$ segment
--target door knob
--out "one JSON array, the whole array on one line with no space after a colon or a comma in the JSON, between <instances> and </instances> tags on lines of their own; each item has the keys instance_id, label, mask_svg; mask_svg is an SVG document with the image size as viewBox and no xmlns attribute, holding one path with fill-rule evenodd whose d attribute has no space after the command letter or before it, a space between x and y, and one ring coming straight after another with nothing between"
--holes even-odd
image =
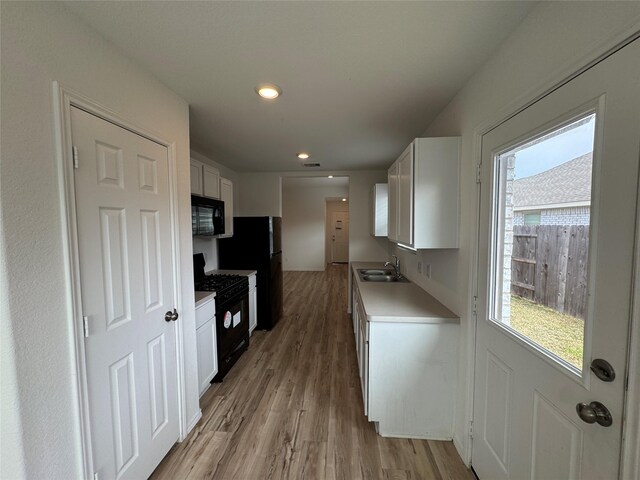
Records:
<instances>
[{"instance_id":1,"label":"door knob","mask_svg":"<svg viewBox=\"0 0 640 480\"><path fill-rule=\"evenodd\" d=\"M590 424L597 423L602 426L607 427L611 426L613 422L612 416L609 410L602 403L595 401L588 404L586 403L578 403L576 406L576 410L580 418L585 422Z\"/></svg>"},{"instance_id":2,"label":"door knob","mask_svg":"<svg viewBox=\"0 0 640 480\"><path fill-rule=\"evenodd\" d=\"M171 321L175 321L179 318L179 314L178 314L176 309L174 307L173 312L169 311L167 311L164 318L167 322Z\"/></svg>"}]
</instances>

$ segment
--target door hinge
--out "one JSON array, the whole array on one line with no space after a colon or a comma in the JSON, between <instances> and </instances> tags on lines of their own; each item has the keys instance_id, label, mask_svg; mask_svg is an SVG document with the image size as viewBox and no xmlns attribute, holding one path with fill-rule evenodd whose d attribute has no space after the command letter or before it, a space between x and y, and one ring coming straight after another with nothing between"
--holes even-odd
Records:
<instances>
[{"instance_id":1,"label":"door hinge","mask_svg":"<svg viewBox=\"0 0 640 480\"><path fill-rule=\"evenodd\" d=\"M75 169L78 169L79 168L79 164L78 147L74 146L72 147L73 157L73 165Z\"/></svg>"},{"instance_id":2,"label":"door hinge","mask_svg":"<svg viewBox=\"0 0 640 480\"><path fill-rule=\"evenodd\" d=\"M481 178L482 164L480 163L479 162L477 166L476 179L476 183L479 184L481 183Z\"/></svg>"},{"instance_id":3,"label":"door hinge","mask_svg":"<svg viewBox=\"0 0 640 480\"><path fill-rule=\"evenodd\" d=\"M477 304L478 298L479 297L475 296L473 298L473 307L472 312L474 316L477 316Z\"/></svg>"},{"instance_id":4,"label":"door hinge","mask_svg":"<svg viewBox=\"0 0 640 480\"><path fill-rule=\"evenodd\" d=\"M473 420L472 420L470 421L469 422L469 431L468 433L470 438L473 438Z\"/></svg>"},{"instance_id":5,"label":"door hinge","mask_svg":"<svg viewBox=\"0 0 640 480\"><path fill-rule=\"evenodd\" d=\"M89 331L88 318L87 316L83 316L83 327L84 337L88 337L89 335Z\"/></svg>"}]
</instances>

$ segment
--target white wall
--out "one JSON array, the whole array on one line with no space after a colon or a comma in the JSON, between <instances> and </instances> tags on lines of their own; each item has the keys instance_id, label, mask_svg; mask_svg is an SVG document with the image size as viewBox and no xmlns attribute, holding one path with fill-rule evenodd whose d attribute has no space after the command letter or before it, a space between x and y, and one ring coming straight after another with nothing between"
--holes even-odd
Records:
<instances>
[{"instance_id":1,"label":"white wall","mask_svg":"<svg viewBox=\"0 0 640 480\"><path fill-rule=\"evenodd\" d=\"M350 214L349 219L350 223L349 242L349 261L388 261L390 244L386 238L377 238L370 235L370 225L372 212L371 197L371 190L374 183L387 183L387 171L354 171L348 173L350 179L349 188L349 208Z\"/></svg>"},{"instance_id":2,"label":"white wall","mask_svg":"<svg viewBox=\"0 0 640 480\"><path fill-rule=\"evenodd\" d=\"M326 204L325 199L331 197L346 197L348 193L348 187L315 187L287 186L282 189L282 218L283 270L288 271L323 271L325 267L325 214Z\"/></svg>"},{"instance_id":3,"label":"white wall","mask_svg":"<svg viewBox=\"0 0 640 480\"><path fill-rule=\"evenodd\" d=\"M350 227L349 242L349 261L386 261L388 257L389 243L385 238L374 238L369 234L370 228L369 224L371 215L370 190L375 183L386 182L387 178L387 171L336 171L317 173L317 177L332 174L338 176L349 176ZM282 215L282 208L281 177L308 177L313 175L307 172L270 172L266 173L239 173L240 193L240 215L244 216L259 215Z\"/></svg>"},{"instance_id":4,"label":"white wall","mask_svg":"<svg viewBox=\"0 0 640 480\"><path fill-rule=\"evenodd\" d=\"M417 254L401 251L402 271L461 316L461 350L455 432L456 443L467 453L468 438L465 433L470 405L469 378L472 374L470 357L472 345L469 340L474 328L470 321L474 253L476 232L477 192L475 181L475 166L478 156L474 143L476 130L488 122L502 119L539 93L543 85L559 81L578 67L594 58L596 50L640 19L640 2L541 2L505 42L499 50L470 81L427 129L424 136L462 136L460 250L421 251ZM418 260L432 265L432 279L428 280L418 275L416 266Z\"/></svg>"},{"instance_id":5,"label":"white wall","mask_svg":"<svg viewBox=\"0 0 640 480\"><path fill-rule=\"evenodd\" d=\"M239 175L235 171L208 157L203 155L192 149L191 152L191 158L213 166L219 170L221 177L226 178L232 181L234 186L233 196L234 200L233 206L234 216L239 216ZM205 271L218 269L219 264L218 259L218 240L214 238L198 237L193 237L193 254L200 253L204 254L206 263L205 267Z\"/></svg>"},{"instance_id":6,"label":"white wall","mask_svg":"<svg viewBox=\"0 0 640 480\"><path fill-rule=\"evenodd\" d=\"M191 258L188 104L128 59L57 2L1 2L1 138L2 150L0 203L2 216L0 277L2 281L1 339L0 361L2 370L0 477L64 479L80 478L82 461L74 367L68 281L65 277L62 212L53 129L52 81L56 80L115 112L132 123L175 143L179 173L177 179L183 292L181 318L186 334L188 413L189 420L199 412L195 346L195 327Z\"/></svg>"},{"instance_id":7,"label":"white wall","mask_svg":"<svg viewBox=\"0 0 640 480\"><path fill-rule=\"evenodd\" d=\"M281 174L276 172L261 172L257 173L239 173L239 216L282 216L281 185Z\"/></svg>"}]
</instances>

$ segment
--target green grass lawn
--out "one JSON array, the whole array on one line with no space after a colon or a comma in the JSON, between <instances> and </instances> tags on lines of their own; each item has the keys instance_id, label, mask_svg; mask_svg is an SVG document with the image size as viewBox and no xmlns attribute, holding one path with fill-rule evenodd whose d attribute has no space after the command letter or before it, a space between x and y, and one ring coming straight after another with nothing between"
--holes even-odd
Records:
<instances>
[{"instance_id":1,"label":"green grass lawn","mask_svg":"<svg viewBox=\"0 0 640 480\"><path fill-rule=\"evenodd\" d=\"M572 316L560 313L554 310L517 296L511 295L511 327L580 369L582 369L584 325L584 320Z\"/></svg>"}]
</instances>

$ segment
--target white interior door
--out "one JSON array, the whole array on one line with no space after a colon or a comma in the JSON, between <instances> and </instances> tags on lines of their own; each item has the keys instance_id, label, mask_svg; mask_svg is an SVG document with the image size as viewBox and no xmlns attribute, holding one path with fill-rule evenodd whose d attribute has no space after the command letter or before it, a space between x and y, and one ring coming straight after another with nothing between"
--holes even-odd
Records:
<instances>
[{"instance_id":1,"label":"white interior door","mask_svg":"<svg viewBox=\"0 0 640 480\"><path fill-rule=\"evenodd\" d=\"M478 303L472 464L480 479L618 479L627 349L636 201L638 186L640 94L640 41L636 40L483 137L479 253ZM604 359L615 369L615 379L601 379L589 369L594 359ZM608 427L605 412L593 401L601 402L610 412L612 423Z\"/></svg>"},{"instance_id":2,"label":"white interior door","mask_svg":"<svg viewBox=\"0 0 640 480\"><path fill-rule=\"evenodd\" d=\"M349 232L349 216L348 212L333 212L332 217L332 263L348 263Z\"/></svg>"},{"instance_id":3,"label":"white interior door","mask_svg":"<svg viewBox=\"0 0 640 480\"><path fill-rule=\"evenodd\" d=\"M142 479L149 476L179 436L175 335L176 321L165 321L165 312L173 310L175 304L167 148L76 108L72 108L71 117L73 146L77 149L78 167L75 171L75 186L83 314L87 323L86 356L92 447L96 472L101 479L120 478Z\"/></svg>"}]
</instances>

